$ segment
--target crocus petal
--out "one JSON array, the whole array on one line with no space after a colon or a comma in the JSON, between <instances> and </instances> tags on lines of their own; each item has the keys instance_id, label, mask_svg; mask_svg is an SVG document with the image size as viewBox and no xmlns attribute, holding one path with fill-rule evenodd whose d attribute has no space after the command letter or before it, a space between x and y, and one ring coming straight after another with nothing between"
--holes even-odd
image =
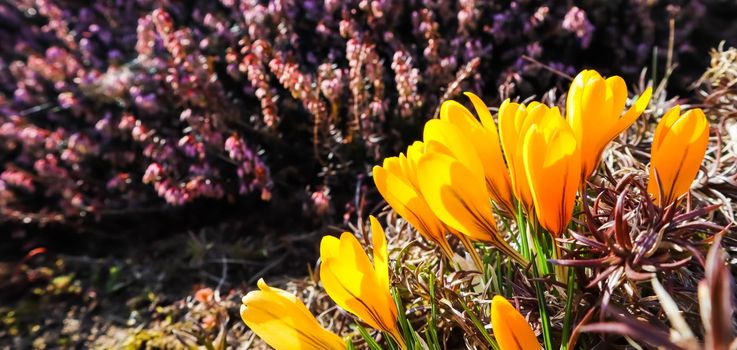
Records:
<instances>
[{"instance_id":1,"label":"crocus petal","mask_svg":"<svg viewBox=\"0 0 737 350\"><path fill-rule=\"evenodd\" d=\"M618 121L617 126L613 134L612 139L621 133L634 123L635 120L644 112L648 105L651 99L652 95L652 88L648 87L643 93L627 111Z\"/></svg>"},{"instance_id":2,"label":"crocus petal","mask_svg":"<svg viewBox=\"0 0 737 350\"><path fill-rule=\"evenodd\" d=\"M388 256L387 243L384 230L377 219L373 215L369 216L372 234L373 258L374 268L376 272L376 275L383 289L390 289L389 277Z\"/></svg>"},{"instance_id":3,"label":"crocus petal","mask_svg":"<svg viewBox=\"0 0 737 350\"><path fill-rule=\"evenodd\" d=\"M416 164L420 157L425 151L425 146L423 142L419 141L415 141L412 145L409 146L406 153L406 157L403 158L407 161L402 163L404 176L412 186L416 189L418 188L417 181L417 175Z\"/></svg>"},{"instance_id":4,"label":"crocus petal","mask_svg":"<svg viewBox=\"0 0 737 350\"><path fill-rule=\"evenodd\" d=\"M321 258L326 259L339 256L340 241L337 237L331 236L324 236L321 241L320 248L320 254Z\"/></svg>"},{"instance_id":5,"label":"crocus petal","mask_svg":"<svg viewBox=\"0 0 737 350\"><path fill-rule=\"evenodd\" d=\"M536 350L541 348L533 331L525 319L506 299L498 295L492 299L491 316L492 328L500 350Z\"/></svg>"},{"instance_id":6,"label":"crocus petal","mask_svg":"<svg viewBox=\"0 0 737 350\"><path fill-rule=\"evenodd\" d=\"M628 91L627 93L627 87L624 79L619 76L613 76L606 79L606 82L608 94L612 96L612 111L623 111L627 100Z\"/></svg>"},{"instance_id":7,"label":"crocus petal","mask_svg":"<svg viewBox=\"0 0 737 350\"><path fill-rule=\"evenodd\" d=\"M651 150L655 153L659 151L662 146L663 141L666 135L668 135L673 124L681 118L681 105L676 105L664 114L660 122L656 125L656 129L654 133L653 141L651 146Z\"/></svg>"},{"instance_id":8,"label":"crocus petal","mask_svg":"<svg viewBox=\"0 0 737 350\"><path fill-rule=\"evenodd\" d=\"M427 122L424 127L423 140L425 143L436 142L443 145L451 152L455 158L466 166L472 172L483 175L484 174L483 165L476 150L465 133L455 125L445 120L434 119ZM447 101L442 105L445 106L460 104L454 101ZM466 108L461 105L460 108Z\"/></svg>"},{"instance_id":9,"label":"crocus petal","mask_svg":"<svg viewBox=\"0 0 737 350\"><path fill-rule=\"evenodd\" d=\"M421 191L429 206L440 220L450 227L476 240L491 242L499 249L514 259L525 262L517 252L508 245L497 231L495 219L492 214L484 184L484 180L481 174L472 172L461 162L447 155L438 153L427 153L421 157L417 168L421 174L432 174L432 176L423 176L418 179Z\"/></svg>"},{"instance_id":10,"label":"crocus petal","mask_svg":"<svg viewBox=\"0 0 737 350\"><path fill-rule=\"evenodd\" d=\"M345 310L354 315L373 328L378 329L383 329L387 326L381 323L380 311L376 309L375 305L370 305L362 299L364 296L360 294L361 279L366 278L363 273L356 271L351 271L347 268L341 268L341 260L334 258L322 260L320 270L320 278L325 291L336 304ZM349 281L342 280L346 275L351 276ZM366 281L365 286L371 283Z\"/></svg>"},{"instance_id":11,"label":"crocus petal","mask_svg":"<svg viewBox=\"0 0 737 350\"><path fill-rule=\"evenodd\" d=\"M346 349L345 342L337 335L324 329L301 301L292 294L277 288L270 287L261 279L257 282L260 290L250 292L243 298L240 312L242 319L250 329L272 347L278 350L300 349L321 350L329 350Z\"/></svg>"},{"instance_id":12,"label":"crocus petal","mask_svg":"<svg viewBox=\"0 0 737 350\"><path fill-rule=\"evenodd\" d=\"M488 108L480 98L474 94L467 91L464 93L471 101L481 122L481 128L471 126L469 135L476 148L483 163L488 188L493 200L509 212L514 213L513 197L510 177L503 157L499 135L496 125ZM477 126L478 122L474 119L472 125Z\"/></svg>"},{"instance_id":13,"label":"crocus petal","mask_svg":"<svg viewBox=\"0 0 737 350\"><path fill-rule=\"evenodd\" d=\"M390 206L403 218L419 231L419 233L426 239L439 245L446 255L452 256L452 251L446 239L444 226L427 205L424 198L417 193L414 187L403 178L387 171L386 162L384 167L375 166L373 169L373 178L378 190Z\"/></svg>"},{"instance_id":14,"label":"crocus petal","mask_svg":"<svg viewBox=\"0 0 737 350\"><path fill-rule=\"evenodd\" d=\"M498 116L499 124L499 134L504 154L510 174L510 180L512 189L515 196L524 206L530 212L533 206L532 198L521 157L521 140L524 136L524 128L527 123L528 111L538 108L539 104L532 104L528 106L510 102L507 98L500 107Z\"/></svg>"}]
</instances>

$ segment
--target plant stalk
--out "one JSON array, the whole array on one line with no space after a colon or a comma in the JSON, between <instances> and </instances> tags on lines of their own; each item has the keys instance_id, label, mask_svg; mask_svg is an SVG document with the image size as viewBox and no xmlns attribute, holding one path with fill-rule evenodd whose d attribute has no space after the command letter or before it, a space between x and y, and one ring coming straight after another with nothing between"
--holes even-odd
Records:
<instances>
[{"instance_id":1,"label":"plant stalk","mask_svg":"<svg viewBox=\"0 0 737 350\"><path fill-rule=\"evenodd\" d=\"M541 265L547 268L547 261L541 264L539 259L532 259L529 245L527 237L529 221L525 220L521 204L518 204L516 217L521 241L521 247L522 253L532 265L533 283L535 290L538 303L538 307L543 334L543 338L545 349L551 350L553 349L550 319L546 307L546 302L543 287L539 280L540 276L538 265ZM531 238L539 257L545 255L539 253L543 251L537 238L533 235Z\"/></svg>"}]
</instances>

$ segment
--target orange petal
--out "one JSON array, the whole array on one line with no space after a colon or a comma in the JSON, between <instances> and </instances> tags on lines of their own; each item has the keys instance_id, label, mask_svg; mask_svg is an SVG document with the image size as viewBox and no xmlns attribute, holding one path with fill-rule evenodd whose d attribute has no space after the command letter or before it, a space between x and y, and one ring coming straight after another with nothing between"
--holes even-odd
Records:
<instances>
[{"instance_id":1,"label":"orange petal","mask_svg":"<svg viewBox=\"0 0 737 350\"><path fill-rule=\"evenodd\" d=\"M500 350L531 350L542 349L533 331L528 323L522 315L502 296L497 295L492 299L491 316L492 328Z\"/></svg>"}]
</instances>

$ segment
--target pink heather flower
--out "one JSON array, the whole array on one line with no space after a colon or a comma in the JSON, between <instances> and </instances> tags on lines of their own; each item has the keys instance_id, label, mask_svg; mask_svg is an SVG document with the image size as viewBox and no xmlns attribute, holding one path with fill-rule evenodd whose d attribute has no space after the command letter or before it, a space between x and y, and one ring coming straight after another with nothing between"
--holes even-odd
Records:
<instances>
[{"instance_id":1,"label":"pink heather flower","mask_svg":"<svg viewBox=\"0 0 737 350\"><path fill-rule=\"evenodd\" d=\"M314 210L316 215L320 216L324 216L328 212L330 201L329 189L325 188L322 188L313 192L310 197L313 205Z\"/></svg>"},{"instance_id":2,"label":"pink heather flower","mask_svg":"<svg viewBox=\"0 0 737 350\"><path fill-rule=\"evenodd\" d=\"M151 184L160 181L161 175L163 172L162 166L157 163L151 163L147 168L142 179L143 183L147 184Z\"/></svg>"},{"instance_id":3,"label":"pink heather flower","mask_svg":"<svg viewBox=\"0 0 737 350\"><path fill-rule=\"evenodd\" d=\"M4 181L4 183L13 186L21 188L33 194L36 190L31 176L29 173L19 170L7 169L0 174L0 180Z\"/></svg>"},{"instance_id":4,"label":"pink heather flower","mask_svg":"<svg viewBox=\"0 0 737 350\"><path fill-rule=\"evenodd\" d=\"M593 25L588 20L585 11L579 8L574 6L567 13L564 18L562 25L563 28L575 34L580 40L581 38L582 47L587 48L590 44L590 43L594 29Z\"/></svg>"}]
</instances>

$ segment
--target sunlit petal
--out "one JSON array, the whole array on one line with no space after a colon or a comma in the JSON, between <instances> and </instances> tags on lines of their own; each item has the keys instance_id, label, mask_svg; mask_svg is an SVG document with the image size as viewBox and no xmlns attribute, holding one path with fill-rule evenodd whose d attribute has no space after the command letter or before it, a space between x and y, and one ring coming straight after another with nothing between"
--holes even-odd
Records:
<instances>
[{"instance_id":1,"label":"sunlit petal","mask_svg":"<svg viewBox=\"0 0 737 350\"><path fill-rule=\"evenodd\" d=\"M324 329L301 301L292 294L277 288L269 287L262 278L258 282L259 290L250 292L242 299L243 304L240 310L241 318L251 330L272 347L278 350L300 349L305 350L326 350L345 349L347 344L337 335Z\"/></svg>"},{"instance_id":2,"label":"sunlit petal","mask_svg":"<svg viewBox=\"0 0 737 350\"><path fill-rule=\"evenodd\" d=\"M492 243L499 249L518 261L525 261L503 239L497 231L495 219L492 214L482 175L471 171L463 164L454 158L444 154L436 153L428 153L423 155L418 164L419 172L423 174L432 174L432 176L423 176L418 179L421 191L429 206L440 220L452 228L475 239Z\"/></svg>"},{"instance_id":3,"label":"sunlit petal","mask_svg":"<svg viewBox=\"0 0 737 350\"><path fill-rule=\"evenodd\" d=\"M492 328L500 350L533 350L542 349L534 333L529 324L525 319L504 297L497 295L492 299L491 316Z\"/></svg>"}]
</instances>

